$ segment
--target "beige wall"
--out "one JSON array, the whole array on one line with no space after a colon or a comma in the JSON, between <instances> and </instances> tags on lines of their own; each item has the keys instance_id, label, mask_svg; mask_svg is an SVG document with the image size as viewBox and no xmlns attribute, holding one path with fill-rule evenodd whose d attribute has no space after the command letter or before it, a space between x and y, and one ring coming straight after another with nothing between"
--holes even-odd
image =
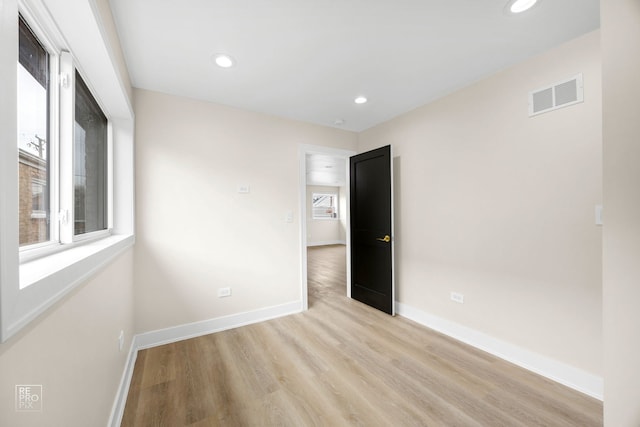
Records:
<instances>
[{"instance_id":1,"label":"beige wall","mask_svg":"<svg viewBox=\"0 0 640 427\"><path fill-rule=\"evenodd\" d=\"M640 425L640 311L638 307L640 299L640 110L637 103L640 97L640 3L636 0L602 0L601 4L603 64L603 128L604 150L604 197L605 211L603 273L605 356L605 425L613 427L635 427Z\"/></svg>"},{"instance_id":2,"label":"beige wall","mask_svg":"<svg viewBox=\"0 0 640 427\"><path fill-rule=\"evenodd\" d=\"M600 33L596 31L361 134L359 152L392 143L394 152L395 186L397 299L401 302L596 375L602 375L601 229L594 224L594 205L601 203L601 81ZM584 72L585 103L529 118L527 111L527 92L573 76ZM451 291L465 294L464 305L450 301Z\"/></svg>"},{"instance_id":3,"label":"beige wall","mask_svg":"<svg viewBox=\"0 0 640 427\"><path fill-rule=\"evenodd\" d=\"M42 317L0 346L0 426L60 426L71 427L104 426L107 422L123 372L133 332L133 249L130 249L86 283L80 286ZM38 413L15 412L14 407L14 397L15 385L39 385L43 385L43 411ZM119 334L121 330L125 331L125 345L123 351L119 352Z\"/></svg>"},{"instance_id":4,"label":"beige wall","mask_svg":"<svg viewBox=\"0 0 640 427\"><path fill-rule=\"evenodd\" d=\"M135 90L136 133L137 225L136 261L136 322L139 333L301 300L300 289L299 144L322 145L345 149L356 149L357 134L278 118L208 103L141 90ZM219 287L231 287L232 296L221 299L216 296ZM241 185L249 185L250 193L241 195L236 189ZM287 211L293 212L294 223L285 223Z\"/></svg>"},{"instance_id":5,"label":"beige wall","mask_svg":"<svg viewBox=\"0 0 640 427\"><path fill-rule=\"evenodd\" d=\"M345 242L346 238L343 219L345 216L343 211L346 210L344 197L341 193L342 188L338 187L324 186L307 186L307 244L310 245L317 245L329 242L333 243L340 242ZM314 220L312 216L312 193L334 193L338 195L338 219L318 219Z\"/></svg>"}]
</instances>

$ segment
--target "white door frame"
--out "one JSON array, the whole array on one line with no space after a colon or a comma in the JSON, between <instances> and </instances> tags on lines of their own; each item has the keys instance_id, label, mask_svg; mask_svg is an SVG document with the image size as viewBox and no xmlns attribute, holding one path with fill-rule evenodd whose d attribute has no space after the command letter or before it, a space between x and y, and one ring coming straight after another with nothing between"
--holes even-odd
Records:
<instances>
[{"instance_id":1,"label":"white door frame","mask_svg":"<svg viewBox=\"0 0 640 427\"><path fill-rule=\"evenodd\" d=\"M347 273L346 293L348 297L351 297L351 288L350 284L351 280L350 237L350 209L349 205L350 177L349 158L358 153L354 151L314 145L301 144L299 148L299 168L300 174L299 178L300 204L300 237L301 267L300 274L302 310L304 311L308 310L308 293L307 270L307 206L306 169L306 154L317 154L328 155L339 158L343 158L346 164L346 216L347 220L346 241L346 250L347 256L346 265Z\"/></svg>"}]
</instances>

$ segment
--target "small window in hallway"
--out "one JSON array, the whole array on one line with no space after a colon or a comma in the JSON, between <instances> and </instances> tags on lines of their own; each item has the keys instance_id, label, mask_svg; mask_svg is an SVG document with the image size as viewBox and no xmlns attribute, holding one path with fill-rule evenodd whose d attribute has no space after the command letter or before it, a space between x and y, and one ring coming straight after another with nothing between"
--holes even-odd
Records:
<instances>
[{"instance_id":1,"label":"small window in hallway","mask_svg":"<svg viewBox=\"0 0 640 427\"><path fill-rule=\"evenodd\" d=\"M313 193L312 198L312 204L313 210L312 215L313 219L338 219L338 194L320 193Z\"/></svg>"}]
</instances>

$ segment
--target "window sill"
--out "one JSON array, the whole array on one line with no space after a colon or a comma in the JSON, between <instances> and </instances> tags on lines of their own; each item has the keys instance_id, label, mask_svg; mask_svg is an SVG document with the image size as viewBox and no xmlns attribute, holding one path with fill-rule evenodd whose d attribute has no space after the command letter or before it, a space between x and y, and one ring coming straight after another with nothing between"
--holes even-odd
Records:
<instances>
[{"instance_id":1,"label":"window sill","mask_svg":"<svg viewBox=\"0 0 640 427\"><path fill-rule=\"evenodd\" d=\"M133 234L115 235L81 245L19 265L19 288L12 292L11 314L14 318L8 318L3 326L3 342L43 313L75 288L88 280L97 272L134 244L135 238Z\"/></svg>"},{"instance_id":2,"label":"window sill","mask_svg":"<svg viewBox=\"0 0 640 427\"><path fill-rule=\"evenodd\" d=\"M82 280L103 265L107 263L133 244L135 238L131 235L113 235L106 238L100 239L49 255L20 264L20 289L24 289L30 286L49 281L58 281L62 277L70 277L68 273L72 273L71 279ZM77 277L73 272L79 272L81 277Z\"/></svg>"}]
</instances>

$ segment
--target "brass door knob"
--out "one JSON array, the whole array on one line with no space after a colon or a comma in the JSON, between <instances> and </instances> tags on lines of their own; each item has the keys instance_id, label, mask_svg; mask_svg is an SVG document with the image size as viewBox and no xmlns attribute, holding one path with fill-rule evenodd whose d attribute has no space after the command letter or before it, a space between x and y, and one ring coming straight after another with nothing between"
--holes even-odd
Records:
<instances>
[{"instance_id":1,"label":"brass door knob","mask_svg":"<svg viewBox=\"0 0 640 427\"><path fill-rule=\"evenodd\" d=\"M382 238L378 238L375 240L381 241L387 243L389 243L391 241L391 237L388 235L386 235Z\"/></svg>"}]
</instances>

